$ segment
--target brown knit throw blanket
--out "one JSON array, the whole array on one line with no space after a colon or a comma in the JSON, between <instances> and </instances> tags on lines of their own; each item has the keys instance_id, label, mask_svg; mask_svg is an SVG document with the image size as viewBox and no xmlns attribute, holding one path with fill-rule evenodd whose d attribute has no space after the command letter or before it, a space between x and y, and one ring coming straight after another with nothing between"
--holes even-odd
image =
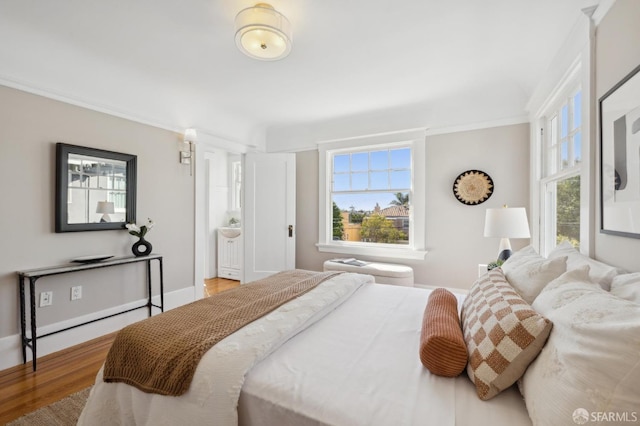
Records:
<instances>
[{"instance_id":1,"label":"brown knit throw blanket","mask_svg":"<svg viewBox=\"0 0 640 426\"><path fill-rule=\"evenodd\" d=\"M103 374L105 382L123 382L149 393L176 396L183 394L188 390L197 366L204 353L218 342L239 329L274 310L288 301L309 291L322 282L338 274L334 271L325 273L299 270L293 270L278 273L269 277L225 291L217 295L196 301L126 327L119 332L107 356Z\"/></svg>"}]
</instances>

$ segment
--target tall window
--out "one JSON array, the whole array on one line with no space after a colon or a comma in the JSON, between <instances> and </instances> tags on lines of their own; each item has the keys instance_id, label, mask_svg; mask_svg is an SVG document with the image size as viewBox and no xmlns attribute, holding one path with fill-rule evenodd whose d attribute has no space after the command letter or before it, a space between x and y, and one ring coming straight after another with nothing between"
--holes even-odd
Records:
<instances>
[{"instance_id":1,"label":"tall window","mask_svg":"<svg viewBox=\"0 0 640 426\"><path fill-rule=\"evenodd\" d=\"M332 234L333 240L347 241L356 244L410 244L411 227L410 214L412 149L407 146L339 151L331 153L332 175L330 198L332 203Z\"/></svg>"},{"instance_id":2,"label":"tall window","mask_svg":"<svg viewBox=\"0 0 640 426\"><path fill-rule=\"evenodd\" d=\"M543 246L547 252L563 241L568 241L578 249L580 244L580 188L582 153L582 93L579 88L573 90L568 96L562 97L560 102L551 110L547 116L545 125L542 131L544 143L544 156L542 185L543 221L541 234Z\"/></svg>"}]
</instances>

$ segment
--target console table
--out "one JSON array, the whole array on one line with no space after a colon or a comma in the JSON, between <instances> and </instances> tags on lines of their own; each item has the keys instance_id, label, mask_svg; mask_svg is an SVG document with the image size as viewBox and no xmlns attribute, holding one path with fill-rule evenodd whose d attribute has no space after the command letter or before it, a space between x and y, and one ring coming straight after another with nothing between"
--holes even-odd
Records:
<instances>
[{"instance_id":1,"label":"console table","mask_svg":"<svg viewBox=\"0 0 640 426\"><path fill-rule=\"evenodd\" d=\"M161 255L152 254L142 257L129 256L114 258L98 262L81 264L71 264L27 270L17 272L20 298L21 330L23 364L27 362L26 351L27 346L32 350L33 371L36 370L37 347L36 343L37 339L65 331L91 323L146 307L148 311L148 316L152 316L152 308L154 307L164 311L163 270L163 259ZM87 270L117 266L138 262L147 262L147 300L146 304L68 327L38 336L36 328L36 307L35 284L39 278L49 276ZM159 269L160 305L152 304L152 289L151 260L157 260ZM25 283L27 278L29 282L30 325L31 337L27 337L26 310Z\"/></svg>"}]
</instances>

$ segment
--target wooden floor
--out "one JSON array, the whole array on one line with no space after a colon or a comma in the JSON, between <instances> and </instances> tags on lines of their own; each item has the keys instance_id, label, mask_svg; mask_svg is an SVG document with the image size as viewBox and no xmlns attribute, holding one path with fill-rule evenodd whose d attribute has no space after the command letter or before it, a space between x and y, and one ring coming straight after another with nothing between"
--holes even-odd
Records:
<instances>
[{"instance_id":1,"label":"wooden floor","mask_svg":"<svg viewBox=\"0 0 640 426\"><path fill-rule=\"evenodd\" d=\"M205 280L205 291L204 295L207 297L220 292L239 286L239 281L230 280L221 278L214 278Z\"/></svg>"},{"instance_id":2,"label":"wooden floor","mask_svg":"<svg viewBox=\"0 0 640 426\"><path fill-rule=\"evenodd\" d=\"M50 404L87 387L93 385L97 373L104 361L115 336L115 332L55 353L38 358L38 371L32 372L31 362L25 364L0 371L0 426L36 409ZM205 280L204 297L238 286L240 282L218 278Z\"/></svg>"}]
</instances>

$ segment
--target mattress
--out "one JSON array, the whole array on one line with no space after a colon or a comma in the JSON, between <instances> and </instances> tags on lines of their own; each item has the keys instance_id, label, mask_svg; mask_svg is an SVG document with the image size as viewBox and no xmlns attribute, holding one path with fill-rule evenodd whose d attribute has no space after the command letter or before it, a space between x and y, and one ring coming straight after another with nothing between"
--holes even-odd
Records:
<instances>
[{"instance_id":1,"label":"mattress","mask_svg":"<svg viewBox=\"0 0 640 426\"><path fill-rule=\"evenodd\" d=\"M524 401L514 386L489 401L482 401L477 397L474 386L465 373L454 379L435 376L422 366L419 357L419 343L422 318L430 290L371 284L363 287L326 317L291 339L254 367L246 376L238 406L239 424L243 426L292 425L365 425L369 426L406 425L485 425L498 426L531 425ZM457 295L460 307L463 296Z\"/></svg>"}]
</instances>

